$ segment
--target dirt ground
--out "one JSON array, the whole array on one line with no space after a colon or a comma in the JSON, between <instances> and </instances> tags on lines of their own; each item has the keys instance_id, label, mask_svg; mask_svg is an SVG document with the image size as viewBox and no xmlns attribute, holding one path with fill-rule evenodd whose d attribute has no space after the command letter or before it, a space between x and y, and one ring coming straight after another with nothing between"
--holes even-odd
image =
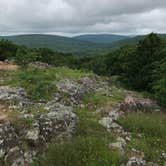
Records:
<instances>
[{"instance_id":1,"label":"dirt ground","mask_svg":"<svg viewBox=\"0 0 166 166\"><path fill-rule=\"evenodd\" d=\"M14 64L9 63L0 61L0 70L12 70L10 71L15 70L19 69L18 68L18 66Z\"/></svg>"}]
</instances>

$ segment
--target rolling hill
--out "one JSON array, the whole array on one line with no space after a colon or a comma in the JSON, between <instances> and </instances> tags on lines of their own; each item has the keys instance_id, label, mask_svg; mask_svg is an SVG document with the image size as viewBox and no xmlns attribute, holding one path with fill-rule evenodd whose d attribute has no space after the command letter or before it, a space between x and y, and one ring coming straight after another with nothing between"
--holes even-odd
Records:
<instances>
[{"instance_id":1,"label":"rolling hill","mask_svg":"<svg viewBox=\"0 0 166 166\"><path fill-rule=\"evenodd\" d=\"M20 45L24 45L30 48L47 48L51 49L55 51L63 52L72 53L76 55L86 56L91 55L105 54L109 52L125 45L132 45L138 43L139 40L144 38L146 36L134 36L136 37L125 36L106 34L100 35L93 35L93 34L77 36L75 37L66 37L54 35L33 34L25 35L5 36L0 36L0 39L6 39ZM166 34L159 34L160 37L165 38L166 38Z\"/></svg>"},{"instance_id":2,"label":"rolling hill","mask_svg":"<svg viewBox=\"0 0 166 166\"><path fill-rule=\"evenodd\" d=\"M82 35L74 37L74 39L78 39L82 41L84 41L91 42L99 44L110 44L121 40L128 39L131 37L129 36L116 35L110 34L89 34L85 35Z\"/></svg>"},{"instance_id":3,"label":"rolling hill","mask_svg":"<svg viewBox=\"0 0 166 166\"><path fill-rule=\"evenodd\" d=\"M107 51L111 49L109 47L105 45L101 45L90 42L87 42L72 38L60 36L52 35L30 34L32 35L25 35L7 36L1 36L0 39L6 39L20 45L24 45L30 48L49 48L55 51L65 52L77 54L82 55L90 55L107 52Z\"/></svg>"}]
</instances>

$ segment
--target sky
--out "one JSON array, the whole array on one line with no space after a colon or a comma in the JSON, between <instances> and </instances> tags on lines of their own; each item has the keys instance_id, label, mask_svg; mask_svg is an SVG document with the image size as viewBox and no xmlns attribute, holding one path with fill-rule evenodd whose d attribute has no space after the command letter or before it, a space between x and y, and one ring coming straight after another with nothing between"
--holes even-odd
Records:
<instances>
[{"instance_id":1,"label":"sky","mask_svg":"<svg viewBox=\"0 0 166 166\"><path fill-rule=\"evenodd\" d=\"M73 36L78 34L91 33L109 33L116 34L131 35L146 34L151 32L162 33L166 33L166 0L0 0L0 35L5 35L31 33L54 34L69 36Z\"/></svg>"}]
</instances>

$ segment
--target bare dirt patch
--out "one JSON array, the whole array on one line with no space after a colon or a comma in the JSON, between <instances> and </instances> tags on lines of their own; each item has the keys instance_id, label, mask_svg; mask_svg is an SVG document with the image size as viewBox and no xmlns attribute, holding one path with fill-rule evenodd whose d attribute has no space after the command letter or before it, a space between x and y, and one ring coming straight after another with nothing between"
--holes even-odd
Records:
<instances>
[{"instance_id":1,"label":"bare dirt patch","mask_svg":"<svg viewBox=\"0 0 166 166\"><path fill-rule=\"evenodd\" d=\"M5 70L3 71L7 70L14 71L12 70L17 70L18 68L18 66L14 64L0 61L0 70Z\"/></svg>"}]
</instances>

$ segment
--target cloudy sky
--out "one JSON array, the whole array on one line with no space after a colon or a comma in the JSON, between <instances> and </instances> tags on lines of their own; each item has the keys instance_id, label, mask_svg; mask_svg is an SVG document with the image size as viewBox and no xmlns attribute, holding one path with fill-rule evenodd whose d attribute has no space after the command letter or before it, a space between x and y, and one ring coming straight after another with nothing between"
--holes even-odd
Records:
<instances>
[{"instance_id":1,"label":"cloudy sky","mask_svg":"<svg viewBox=\"0 0 166 166\"><path fill-rule=\"evenodd\" d=\"M0 0L0 35L12 34L21 33L51 33L56 34L69 35L85 33L102 33L125 34L143 34L151 32L166 33L166 0Z\"/></svg>"}]
</instances>

